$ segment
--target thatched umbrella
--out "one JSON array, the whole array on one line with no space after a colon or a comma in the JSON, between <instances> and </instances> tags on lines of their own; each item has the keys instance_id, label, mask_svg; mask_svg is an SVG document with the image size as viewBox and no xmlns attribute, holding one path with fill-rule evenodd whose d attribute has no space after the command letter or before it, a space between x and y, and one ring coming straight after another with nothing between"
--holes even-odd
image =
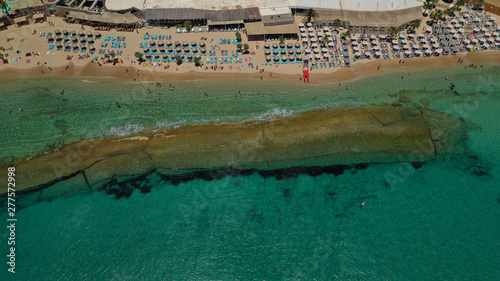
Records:
<instances>
[{"instance_id":1,"label":"thatched umbrella","mask_svg":"<svg viewBox=\"0 0 500 281\"><path fill-rule=\"evenodd\" d=\"M78 34L80 35L78 36L85 36L85 33L82 31L81 30Z\"/></svg>"},{"instance_id":2,"label":"thatched umbrella","mask_svg":"<svg viewBox=\"0 0 500 281\"><path fill-rule=\"evenodd\" d=\"M82 43L85 43L87 41L85 40L87 39L84 38L80 39L81 44Z\"/></svg>"},{"instance_id":3,"label":"thatched umbrella","mask_svg":"<svg viewBox=\"0 0 500 281\"><path fill-rule=\"evenodd\" d=\"M184 49L184 53L186 53L186 54L190 52L190 50L188 49Z\"/></svg>"}]
</instances>

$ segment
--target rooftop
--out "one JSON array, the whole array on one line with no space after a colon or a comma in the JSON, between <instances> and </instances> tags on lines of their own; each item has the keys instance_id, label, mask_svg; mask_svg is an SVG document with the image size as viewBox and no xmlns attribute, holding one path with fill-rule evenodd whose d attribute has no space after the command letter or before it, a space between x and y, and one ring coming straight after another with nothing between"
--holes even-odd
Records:
<instances>
[{"instance_id":1,"label":"rooftop","mask_svg":"<svg viewBox=\"0 0 500 281\"><path fill-rule=\"evenodd\" d=\"M134 7L138 9L175 8L189 8L211 10L223 10L234 9L276 7L295 7L306 8L329 9L364 11L382 11L403 9L422 6L422 2L415 0L322 0L216 0L147 0L106 0L105 4L107 9L112 10L126 10Z\"/></svg>"}]
</instances>

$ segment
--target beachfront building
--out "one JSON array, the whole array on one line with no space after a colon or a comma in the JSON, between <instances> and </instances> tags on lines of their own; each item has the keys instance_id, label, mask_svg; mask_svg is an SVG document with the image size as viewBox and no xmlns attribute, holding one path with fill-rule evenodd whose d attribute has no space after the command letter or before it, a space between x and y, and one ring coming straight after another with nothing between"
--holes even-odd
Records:
<instances>
[{"instance_id":1,"label":"beachfront building","mask_svg":"<svg viewBox=\"0 0 500 281\"><path fill-rule=\"evenodd\" d=\"M401 27L414 20L422 18L422 1L416 0L333 0L329 1L319 0L230 0L213 1L208 0L52 0L48 5L52 5L59 15L84 24L90 22L112 25L112 27L128 25L141 26L170 26L181 25L187 21L194 27L202 27L211 31L226 31L245 30L249 40L258 40L281 37L294 38L298 37L298 23L307 9L312 8L318 12L320 18L316 25L331 25L335 19L340 19L345 27L352 32L366 31L367 26L372 33L385 32L390 26Z\"/></svg>"}]
</instances>

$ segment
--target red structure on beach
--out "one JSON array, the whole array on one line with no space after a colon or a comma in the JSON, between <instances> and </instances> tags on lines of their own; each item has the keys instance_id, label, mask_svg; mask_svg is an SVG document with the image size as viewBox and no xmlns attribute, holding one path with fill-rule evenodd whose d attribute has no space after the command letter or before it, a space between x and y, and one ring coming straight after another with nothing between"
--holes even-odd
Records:
<instances>
[{"instance_id":1,"label":"red structure on beach","mask_svg":"<svg viewBox=\"0 0 500 281\"><path fill-rule=\"evenodd\" d=\"M308 83L309 81L309 73L308 69L304 69L303 72L303 78L304 82L306 82L306 78Z\"/></svg>"}]
</instances>

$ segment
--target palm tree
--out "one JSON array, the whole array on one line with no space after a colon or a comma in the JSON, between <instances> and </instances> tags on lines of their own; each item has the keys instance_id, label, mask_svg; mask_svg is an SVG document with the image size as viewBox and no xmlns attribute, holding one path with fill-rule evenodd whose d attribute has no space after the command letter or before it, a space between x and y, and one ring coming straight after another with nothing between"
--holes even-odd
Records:
<instances>
[{"instance_id":1,"label":"palm tree","mask_svg":"<svg viewBox=\"0 0 500 281\"><path fill-rule=\"evenodd\" d=\"M325 46L329 41L329 39L327 35L325 35L322 40Z\"/></svg>"},{"instance_id":2,"label":"palm tree","mask_svg":"<svg viewBox=\"0 0 500 281\"><path fill-rule=\"evenodd\" d=\"M142 59L143 55L144 54L138 51L136 52L135 52L134 56L140 60Z\"/></svg>"},{"instance_id":3,"label":"palm tree","mask_svg":"<svg viewBox=\"0 0 500 281\"><path fill-rule=\"evenodd\" d=\"M346 38L350 37L351 34L350 31L347 30L347 31L341 34L342 38Z\"/></svg>"},{"instance_id":4,"label":"palm tree","mask_svg":"<svg viewBox=\"0 0 500 281\"><path fill-rule=\"evenodd\" d=\"M239 31L236 31L235 35L237 39L238 42L241 41L241 37L242 39L241 34Z\"/></svg>"},{"instance_id":5,"label":"palm tree","mask_svg":"<svg viewBox=\"0 0 500 281\"><path fill-rule=\"evenodd\" d=\"M367 25L363 26L362 31L363 29L363 34L366 34L367 30L368 32L369 27L370 26Z\"/></svg>"},{"instance_id":6,"label":"palm tree","mask_svg":"<svg viewBox=\"0 0 500 281\"><path fill-rule=\"evenodd\" d=\"M187 29L186 30L190 31L188 30L190 30L192 26L192 22L190 21L184 21L183 23L183 27Z\"/></svg>"},{"instance_id":7,"label":"palm tree","mask_svg":"<svg viewBox=\"0 0 500 281\"><path fill-rule=\"evenodd\" d=\"M452 9L446 9L445 11L444 9L443 15L446 16L450 17L453 16L454 13Z\"/></svg>"},{"instance_id":8,"label":"palm tree","mask_svg":"<svg viewBox=\"0 0 500 281\"><path fill-rule=\"evenodd\" d=\"M333 22L333 26L336 30L337 29L342 26L342 21L339 19L335 19Z\"/></svg>"},{"instance_id":9,"label":"palm tree","mask_svg":"<svg viewBox=\"0 0 500 281\"><path fill-rule=\"evenodd\" d=\"M443 11L441 10L435 10L433 11L432 11L429 17L434 21L438 21L442 19L443 15Z\"/></svg>"},{"instance_id":10,"label":"palm tree","mask_svg":"<svg viewBox=\"0 0 500 281\"><path fill-rule=\"evenodd\" d=\"M195 64L195 66L200 66L200 64L201 58L199 57L195 57L193 61Z\"/></svg>"},{"instance_id":11,"label":"palm tree","mask_svg":"<svg viewBox=\"0 0 500 281\"><path fill-rule=\"evenodd\" d=\"M279 38L280 43L284 43L285 41L285 39L283 35L282 34Z\"/></svg>"},{"instance_id":12,"label":"palm tree","mask_svg":"<svg viewBox=\"0 0 500 281\"><path fill-rule=\"evenodd\" d=\"M391 38L395 38L396 36L399 32L400 31L399 28L395 27L391 27L388 29L388 33Z\"/></svg>"},{"instance_id":13,"label":"palm tree","mask_svg":"<svg viewBox=\"0 0 500 281\"><path fill-rule=\"evenodd\" d=\"M249 48L250 48L248 44L246 42L243 46L243 47L245 51L245 53L248 53Z\"/></svg>"},{"instance_id":14,"label":"palm tree","mask_svg":"<svg viewBox=\"0 0 500 281\"><path fill-rule=\"evenodd\" d=\"M423 6L425 11L431 11L429 10L433 9L434 5L434 3L430 2L425 2Z\"/></svg>"},{"instance_id":15,"label":"palm tree","mask_svg":"<svg viewBox=\"0 0 500 281\"><path fill-rule=\"evenodd\" d=\"M417 19L418 20L415 20L411 22L410 22L409 26L412 30L416 30L420 27L421 21Z\"/></svg>"},{"instance_id":16,"label":"palm tree","mask_svg":"<svg viewBox=\"0 0 500 281\"><path fill-rule=\"evenodd\" d=\"M312 21L316 22L319 17L319 15L316 10L315 10L311 8L307 10L306 11L303 18L303 22L304 22L308 23Z\"/></svg>"},{"instance_id":17,"label":"palm tree","mask_svg":"<svg viewBox=\"0 0 500 281\"><path fill-rule=\"evenodd\" d=\"M181 65L182 63L182 57L179 55L178 55L175 57L177 65Z\"/></svg>"}]
</instances>

